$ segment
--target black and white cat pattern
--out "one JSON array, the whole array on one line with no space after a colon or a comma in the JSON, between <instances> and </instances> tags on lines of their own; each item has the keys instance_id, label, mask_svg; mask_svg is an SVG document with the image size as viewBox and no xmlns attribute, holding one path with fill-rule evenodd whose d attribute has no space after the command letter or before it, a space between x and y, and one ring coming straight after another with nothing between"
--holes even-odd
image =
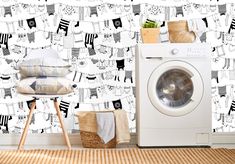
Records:
<instances>
[{"instance_id":1,"label":"black and white cat pattern","mask_svg":"<svg viewBox=\"0 0 235 164\"><path fill-rule=\"evenodd\" d=\"M29 28L32 29L34 26L36 29L36 22L35 18L29 18L31 19L27 19L27 23Z\"/></svg>"},{"instance_id":2,"label":"black and white cat pattern","mask_svg":"<svg viewBox=\"0 0 235 164\"><path fill-rule=\"evenodd\" d=\"M65 114L65 118L69 117L68 116L68 112L70 103L63 101L61 101L59 106L60 110L61 111Z\"/></svg>"},{"instance_id":3,"label":"black and white cat pattern","mask_svg":"<svg viewBox=\"0 0 235 164\"><path fill-rule=\"evenodd\" d=\"M0 115L0 126L4 126L5 128L6 129L2 129L3 133L9 133L8 121L12 119L12 116L6 115Z\"/></svg>"},{"instance_id":4,"label":"black and white cat pattern","mask_svg":"<svg viewBox=\"0 0 235 164\"><path fill-rule=\"evenodd\" d=\"M95 38L98 38L98 35L96 34L92 34L86 33L85 36L85 44L84 42L86 48L87 47L88 47L89 44L94 51L94 42Z\"/></svg>"},{"instance_id":5,"label":"black and white cat pattern","mask_svg":"<svg viewBox=\"0 0 235 164\"><path fill-rule=\"evenodd\" d=\"M5 45L5 48L8 49L8 39L12 37L12 34L0 33L0 44L3 45L1 44ZM2 47L2 46L1 45L1 47Z\"/></svg>"},{"instance_id":6,"label":"black and white cat pattern","mask_svg":"<svg viewBox=\"0 0 235 164\"><path fill-rule=\"evenodd\" d=\"M65 36L67 36L68 32L68 28L69 28L70 21L62 19L61 18L59 25L57 29L57 33L61 30L63 30L65 32Z\"/></svg>"},{"instance_id":7,"label":"black and white cat pattern","mask_svg":"<svg viewBox=\"0 0 235 164\"><path fill-rule=\"evenodd\" d=\"M233 18L231 24L229 28L228 33L231 33L232 30L235 30L235 18Z\"/></svg>"}]
</instances>

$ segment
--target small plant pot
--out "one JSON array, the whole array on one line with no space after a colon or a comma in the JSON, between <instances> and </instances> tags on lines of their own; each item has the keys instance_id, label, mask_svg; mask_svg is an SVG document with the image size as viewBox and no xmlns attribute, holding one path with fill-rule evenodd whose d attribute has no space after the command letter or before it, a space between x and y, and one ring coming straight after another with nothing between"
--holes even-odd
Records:
<instances>
[{"instance_id":1,"label":"small plant pot","mask_svg":"<svg viewBox=\"0 0 235 164\"><path fill-rule=\"evenodd\" d=\"M142 42L145 43L159 43L160 41L160 28L141 28L141 32Z\"/></svg>"},{"instance_id":2,"label":"small plant pot","mask_svg":"<svg viewBox=\"0 0 235 164\"><path fill-rule=\"evenodd\" d=\"M195 32L192 32L188 30L188 26L187 21L181 20L183 21L172 21L168 22L169 39L171 43L191 43L195 41L196 37L194 33Z\"/></svg>"}]
</instances>

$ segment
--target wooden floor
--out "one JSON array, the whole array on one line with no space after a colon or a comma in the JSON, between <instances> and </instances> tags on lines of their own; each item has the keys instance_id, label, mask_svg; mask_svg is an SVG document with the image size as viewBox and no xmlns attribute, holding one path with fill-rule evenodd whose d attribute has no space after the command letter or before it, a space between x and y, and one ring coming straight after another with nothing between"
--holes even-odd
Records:
<instances>
[{"instance_id":1,"label":"wooden floor","mask_svg":"<svg viewBox=\"0 0 235 164\"><path fill-rule=\"evenodd\" d=\"M147 149L132 148L102 149L84 149L80 148L72 150L61 150L35 149L35 146L33 150L19 150L21 151L13 150L0 150L0 163L3 164L42 164L74 164L83 164L87 163L92 164L101 164L105 163L112 164L171 164L210 164L215 163L222 164L235 164L235 149L213 148L167 148L155 149L151 148Z\"/></svg>"}]
</instances>

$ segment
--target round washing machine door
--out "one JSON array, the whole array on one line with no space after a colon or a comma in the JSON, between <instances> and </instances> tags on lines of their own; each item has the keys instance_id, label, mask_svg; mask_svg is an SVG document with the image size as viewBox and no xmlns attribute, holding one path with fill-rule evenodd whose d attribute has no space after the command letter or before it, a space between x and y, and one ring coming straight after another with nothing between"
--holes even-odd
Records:
<instances>
[{"instance_id":1,"label":"round washing machine door","mask_svg":"<svg viewBox=\"0 0 235 164\"><path fill-rule=\"evenodd\" d=\"M148 84L148 95L150 100L154 107L162 113L171 116L182 116L187 114L193 111L201 101L203 94L203 82L201 77L198 71L191 64L181 61L169 61L162 64L153 71L149 79Z\"/></svg>"}]
</instances>

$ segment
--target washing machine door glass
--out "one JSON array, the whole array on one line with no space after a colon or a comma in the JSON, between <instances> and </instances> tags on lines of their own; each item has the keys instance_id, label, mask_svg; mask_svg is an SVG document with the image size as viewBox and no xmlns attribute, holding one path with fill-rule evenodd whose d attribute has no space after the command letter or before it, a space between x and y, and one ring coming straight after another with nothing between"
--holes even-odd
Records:
<instances>
[{"instance_id":1,"label":"washing machine door glass","mask_svg":"<svg viewBox=\"0 0 235 164\"><path fill-rule=\"evenodd\" d=\"M195 110L198 105L201 101L202 97L203 97L204 87L203 81L200 74L194 66L189 63L182 61L169 61L157 66L152 73L149 79L147 88L148 94L150 101L155 108L162 113L169 116L182 116L187 114Z\"/></svg>"},{"instance_id":2,"label":"washing machine door glass","mask_svg":"<svg viewBox=\"0 0 235 164\"><path fill-rule=\"evenodd\" d=\"M162 74L157 82L156 89L156 93L161 102L167 106L172 107L180 107L186 105L190 102L194 89L191 77L188 73L183 70L179 69L171 69Z\"/></svg>"}]
</instances>

